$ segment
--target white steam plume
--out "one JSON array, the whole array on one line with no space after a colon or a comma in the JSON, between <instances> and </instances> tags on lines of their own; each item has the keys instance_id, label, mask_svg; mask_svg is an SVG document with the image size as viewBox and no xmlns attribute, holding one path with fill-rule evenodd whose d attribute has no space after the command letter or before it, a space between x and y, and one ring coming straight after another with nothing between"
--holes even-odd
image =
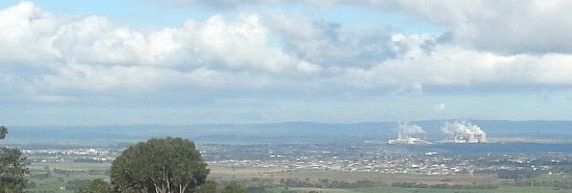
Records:
<instances>
[{"instance_id":1,"label":"white steam plume","mask_svg":"<svg viewBox=\"0 0 572 193\"><path fill-rule=\"evenodd\" d=\"M487 141L486 134L480 127L469 122L461 121L456 121L452 123L446 122L446 126L442 128L442 131L451 138L457 143L482 143Z\"/></svg>"},{"instance_id":2,"label":"white steam plume","mask_svg":"<svg viewBox=\"0 0 572 193\"><path fill-rule=\"evenodd\" d=\"M426 133L423 129L423 128L415 124L410 124L406 122L403 122L399 124L398 129L401 134L408 135L425 135Z\"/></svg>"}]
</instances>

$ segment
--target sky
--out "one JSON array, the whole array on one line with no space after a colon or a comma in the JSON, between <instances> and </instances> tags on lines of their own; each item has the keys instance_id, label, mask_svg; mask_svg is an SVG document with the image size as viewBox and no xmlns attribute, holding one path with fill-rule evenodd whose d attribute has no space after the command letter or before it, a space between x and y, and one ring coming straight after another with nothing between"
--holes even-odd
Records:
<instances>
[{"instance_id":1,"label":"sky","mask_svg":"<svg viewBox=\"0 0 572 193\"><path fill-rule=\"evenodd\" d=\"M172 125L232 123L262 123L300 121L339 123L441 119L549 120L572 120L572 12L572 1L509 0L505 1L487 0L460 1L456 0L217 0L33 0L29 1L1 0L0 8L0 123L10 126L167 124Z\"/></svg>"}]
</instances>

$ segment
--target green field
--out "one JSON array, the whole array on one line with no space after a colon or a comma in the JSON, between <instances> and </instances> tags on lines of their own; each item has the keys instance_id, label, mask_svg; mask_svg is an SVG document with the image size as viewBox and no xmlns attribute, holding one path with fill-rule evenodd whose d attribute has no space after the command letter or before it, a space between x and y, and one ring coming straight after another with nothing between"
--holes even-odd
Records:
<instances>
[{"instance_id":1,"label":"green field","mask_svg":"<svg viewBox=\"0 0 572 193\"><path fill-rule=\"evenodd\" d=\"M297 192L306 193L310 192L333 193L572 193L572 190L554 190L551 188L539 188L517 187L504 187L496 189L486 190L477 190L469 189L471 190L461 189L441 189L419 188L405 188L383 187L378 188L356 189L331 189L309 188L290 188L287 190L292 190ZM284 190L282 190L278 189L274 192L280 192Z\"/></svg>"},{"instance_id":2,"label":"green field","mask_svg":"<svg viewBox=\"0 0 572 193\"><path fill-rule=\"evenodd\" d=\"M496 183L503 182L492 176L476 176L466 175L444 176L411 175L395 174L385 174L366 172L350 172L327 170L288 170L273 168L243 167L235 167L211 166L211 173L208 178L217 181L247 181L255 178L270 179L276 183L281 179L286 179L290 178L303 179L314 182L320 179L324 179L354 182L360 180L367 180L389 184L393 182L413 182L431 184L450 183L448 184ZM34 163L29 166L30 172L30 181L34 183L35 187L28 188L28 192L38 193L43 192L66 193L71 193L75 192L66 188L68 182L76 180L91 180L99 178L107 179L110 166L110 163ZM449 189L415 188L382 187L370 188L348 189L337 189L331 188L327 189L317 188L286 188L282 187L266 188L267 192L294 192L307 193L311 192L334 193L449 193L572 193L572 190L560 190L549 188L516 187L509 184L495 189L486 189L482 190L472 189ZM558 180L559 176L554 175L541 177L536 180Z\"/></svg>"},{"instance_id":3,"label":"green field","mask_svg":"<svg viewBox=\"0 0 572 193\"><path fill-rule=\"evenodd\" d=\"M100 178L109 178L105 171L110 169L110 164L100 163L34 163L28 167L30 171L29 180L35 186L29 188L27 192L44 192L67 193L72 193L75 191L66 190L66 186L70 181L79 180L92 180Z\"/></svg>"},{"instance_id":4,"label":"green field","mask_svg":"<svg viewBox=\"0 0 572 193\"><path fill-rule=\"evenodd\" d=\"M381 182L386 184L390 184L396 182L412 182L428 184L442 184L446 182L450 184L458 184L462 185L473 184L488 184L497 182L498 178L488 175L482 175L478 176L474 175L450 175L444 176L432 175L434 176L426 175L390 174L377 173L373 172L355 172L332 170L313 170L285 169L250 167L238 167L216 166L210 166L211 170L210 176L214 179L229 180L237 180L257 178L267 178L276 180L292 178L307 179L314 182L323 179L351 182L355 182L361 180L367 180L375 182Z\"/></svg>"}]
</instances>

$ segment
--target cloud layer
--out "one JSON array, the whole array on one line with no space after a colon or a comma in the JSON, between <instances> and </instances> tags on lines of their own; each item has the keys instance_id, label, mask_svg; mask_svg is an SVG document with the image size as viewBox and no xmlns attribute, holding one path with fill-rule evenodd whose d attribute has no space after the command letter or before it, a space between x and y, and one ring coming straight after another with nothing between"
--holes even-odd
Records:
<instances>
[{"instance_id":1,"label":"cloud layer","mask_svg":"<svg viewBox=\"0 0 572 193\"><path fill-rule=\"evenodd\" d=\"M386 28L350 28L318 18L309 19L280 14L265 14L253 12L240 13L232 18L215 15L204 21L189 20L179 27L145 30L124 27L99 16L71 19L44 11L30 2L24 2L0 11L0 88L13 91L17 95L28 96L31 101L64 102L75 92L97 93L132 92L140 93L185 90L189 91L210 90L220 91L305 92L360 90L421 92L426 89L438 87L523 86L572 86L572 48L566 40L572 39L572 20L568 19L566 9L572 6L568 1L520 1L516 2L474 1L470 3L455 1L360 1L360 5L373 6L380 10L402 11L450 29L446 34L409 34ZM314 6L335 6L339 4L356 4L356 1L330 1L308 0L298 2ZM245 1L207 1L216 6L241 6ZM208 3L200 1L172 1L178 4ZM253 5L264 1L247 1ZM282 3L277 0L270 3Z\"/></svg>"},{"instance_id":2,"label":"cloud layer","mask_svg":"<svg viewBox=\"0 0 572 193\"><path fill-rule=\"evenodd\" d=\"M206 5L230 7L244 5L267 4L275 5L280 4L290 4L295 3L322 6L351 5L369 9L374 8L380 11L400 12L420 18L431 22L449 27L454 40L458 43L475 48L507 54L524 53L531 53L540 54L552 52L561 53L572 53L572 48L562 39L572 39L572 22L569 11L572 7L572 2L564 0L547 1L531 0L511 0L507 1L483 0L466 1L448 0L430 0L420 2L416 0L297 0L250 0L246 1L226 0L167 0L160 3L169 2L176 5Z\"/></svg>"}]
</instances>

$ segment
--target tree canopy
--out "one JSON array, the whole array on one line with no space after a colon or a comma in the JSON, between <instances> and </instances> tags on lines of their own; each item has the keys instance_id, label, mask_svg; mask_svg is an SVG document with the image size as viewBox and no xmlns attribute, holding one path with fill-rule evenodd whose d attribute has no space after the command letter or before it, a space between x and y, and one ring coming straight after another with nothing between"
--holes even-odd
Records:
<instances>
[{"instance_id":1,"label":"tree canopy","mask_svg":"<svg viewBox=\"0 0 572 193\"><path fill-rule=\"evenodd\" d=\"M5 138L8 133L8 131L6 127L4 126L0 126L0 140L5 139Z\"/></svg>"},{"instance_id":2,"label":"tree canopy","mask_svg":"<svg viewBox=\"0 0 572 193\"><path fill-rule=\"evenodd\" d=\"M111 192L111 188L109 183L106 181L102 179L97 179L93 181L88 185L88 186L77 191L79 193L107 193Z\"/></svg>"},{"instance_id":3,"label":"tree canopy","mask_svg":"<svg viewBox=\"0 0 572 193\"><path fill-rule=\"evenodd\" d=\"M0 193L14 193L23 192L26 183L25 176L28 171L25 167L23 163L25 160L20 150L13 148L4 147L0 147ZM0 140L5 138L8 133L8 129L4 126L0 126Z\"/></svg>"},{"instance_id":4,"label":"tree canopy","mask_svg":"<svg viewBox=\"0 0 572 193\"><path fill-rule=\"evenodd\" d=\"M111 182L114 189L119 192L144 192L167 193L185 193L192 192L204 183L209 172L207 166L193 142L189 140L180 138L167 138L165 139L154 139L131 146L126 150L112 163L111 174Z\"/></svg>"}]
</instances>

